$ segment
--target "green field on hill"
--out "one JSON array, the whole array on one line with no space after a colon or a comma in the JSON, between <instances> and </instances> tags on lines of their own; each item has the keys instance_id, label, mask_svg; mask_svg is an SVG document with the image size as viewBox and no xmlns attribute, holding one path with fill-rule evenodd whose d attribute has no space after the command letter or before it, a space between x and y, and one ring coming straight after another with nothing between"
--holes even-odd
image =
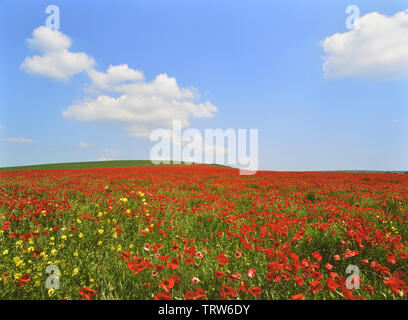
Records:
<instances>
[{"instance_id":1,"label":"green field on hill","mask_svg":"<svg viewBox=\"0 0 408 320\"><path fill-rule=\"evenodd\" d=\"M4 167L0 167L0 171L14 171L25 170L62 169L87 169L102 168L129 167L144 166L148 166L155 165L149 160L111 160L107 161L102 161L82 162L60 163L44 164L34 165L20 166ZM229 167L223 165L213 164L209 164L216 166ZM181 162L182 165L187 165L187 162ZM169 164L175 164L171 160Z\"/></svg>"},{"instance_id":2,"label":"green field on hill","mask_svg":"<svg viewBox=\"0 0 408 320\"><path fill-rule=\"evenodd\" d=\"M46 164L32 165L22 166L4 167L0 168L0 171L30 170L53 169L81 169L100 168L123 167L146 166L152 165L152 162L149 160L116 160L114 161L103 161L83 162L61 163Z\"/></svg>"}]
</instances>

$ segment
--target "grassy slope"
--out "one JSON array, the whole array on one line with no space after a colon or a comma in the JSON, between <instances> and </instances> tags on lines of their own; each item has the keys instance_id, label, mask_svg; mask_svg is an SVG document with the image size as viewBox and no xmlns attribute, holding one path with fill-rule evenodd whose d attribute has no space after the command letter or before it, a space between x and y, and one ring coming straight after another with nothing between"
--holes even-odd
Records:
<instances>
[{"instance_id":1,"label":"grassy slope","mask_svg":"<svg viewBox=\"0 0 408 320\"><path fill-rule=\"evenodd\" d=\"M150 160L113 160L111 161L102 161L84 162L62 163L45 164L35 165L22 166L6 167L0 167L0 171L7 171L30 170L53 169L80 169L101 168L124 167L147 166L153 165ZM215 164L211 164L217 166L222 166ZM226 165L221 167L227 167Z\"/></svg>"},{"instance_id":2,"label":"grassy slope","mask_svg":"<svg viewBox=\"0 0 408 320\"><path fill-rule=\"evenodd\" d=\"M151 160L119 160L115 161L104 161L84 162L62 163L45 164L35 165L22 166L8 167L4 167L0 168L0 171L30 170L51 169L75 169L98 168L123 167L143 166L147 166L152 165Z\"/></svg>"}]
</instances>

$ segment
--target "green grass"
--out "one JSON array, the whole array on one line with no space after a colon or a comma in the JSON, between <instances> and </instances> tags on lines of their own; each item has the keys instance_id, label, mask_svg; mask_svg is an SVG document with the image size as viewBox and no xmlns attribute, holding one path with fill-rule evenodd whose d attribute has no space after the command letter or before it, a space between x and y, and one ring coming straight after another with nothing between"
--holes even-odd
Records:
<instances>
[{"instance_id":1,"label":"green grass","mask_svg":"<svg viewBox=\"0 0 408 320\"><path fill-rule=\"evenodd\" d=\"M153 165L150 160L116 160L114 161L103 161L83 162L61 163L46 164L32 165L23 166L5 167L1 167L0 171L7 171L30 170L55 169L80 169L101 168L124 167L147 166Z\"/></svg>"},{"instance_id":2,"label":"green grass","mask_svg":"<svg viewBox=\"0 0 408 320\"><path fill-rule=\"evenodd\" d=\"M77 169L98 168L121 167L146 166L152 165L151 160L120 160L116 161L105 161L83 162L61 163L46 164L32 165L23 166L5 167L0 168L0 171L30 170L53 169Z\"/></svg>"},{"instance_id":3,"label":"green grass","mask_svg":"<svg viewBox=\"0 0 408 320\"><path fill-rule=\"evenodd\" d=\"M0 167L0 171L9 171L32 170L55 169L81 169L104 168L125 167L148 166L154 165L150 160L113 160L111 161L103 161L83 162L61 163L44 164L34 165L21 166L5 167ZM215 166L228 167L222 165L211 164ZM187 163L183 162L181 164L185 165ZM170 161L170 164L173 164L173 161Z\"/></svg>"}]
</instances>

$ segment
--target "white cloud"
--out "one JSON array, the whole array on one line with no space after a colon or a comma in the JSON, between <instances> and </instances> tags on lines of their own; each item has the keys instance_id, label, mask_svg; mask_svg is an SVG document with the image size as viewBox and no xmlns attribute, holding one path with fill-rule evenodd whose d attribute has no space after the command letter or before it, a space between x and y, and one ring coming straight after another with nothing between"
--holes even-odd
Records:
<instances>
[{"instance_id":1,"label":"white cloud","mask_svg":"<svg viewBox=\"0 0 408 320\"><path fill-rule=\"evenodd\" d=\"M391 17L374 12L367 14L359 19L359 28L343 33L337 33L323 40L321 44L325 53L323 68L326 77L338 77L353 76L365 78L383 79L392 78L408 77L408 10L397 13Z\"/></svg>"},{"instance_id":2,"label":"white cloud","mask_svg":"<svg viewBox=\"0 0 408 320\"><path fill-rule=\"evenodd\" d=\"M114 158L120 156L120 152L114 149L104 149L103 152L105 157L112 158Z\"/></svg>"},{"instance_id":3,"label":"white cloud","mask_svg":"<svg viewBox=\"0 0 408 320\"><path fill-rule=\"evenodd\" d=\"M59 51L63 49L68 49L71 45L71 39L57 30L53 30L45 26L40 26L33 31L33 38L27 39L27 42L30 48L30 49L42 52L43 53L47 53L52 52Z\"/></svg>"},{"instance_id":4,"label":"white cloud","mask_svg":"<svg viewBox=\"0 0 408 320\"><path fill-rule=\"evenodd\" d=\"M88 97L70 106L62 113L65 118L83 122L89 122L122 123L130 135L141 137L149 137L152 129L159 128L170 128L173 120L180 120L183 127L187 127L191 117L205 118L212 117L218 109L208 101L202 102L197 102L199 96L196 88L183 88L179 86L175 78L171 77L164 73L156 76L154 80L147 82L144 78L143 72L130 68L127 64L115 65L110 65L105 72L98 71L93 68L95 62L93 58L82 52L76 53L68 51L72 43L69 37L58 31L42 26L34 30L32 38L27 40L28 44L31 49L39 51L43 54L26 58L20 67L28 73L38 74L64 80L82 71L86 71L91 81L89 87L92 94L96 93L96 97Z\"/></svg>"},{"instance_id":5,"label":"white cloud","mask_svg":"<svg viewBox=\"0 0 408 320\"><path fill-rule=\"evenodd\" d=\"M124 65L112 66L112 65L108 68L106 73L97 71L93 69L89 70L88 74L91 79L93 86L100 89L109 89L113 86L127 81L136 81L144 79L143 72L129 68L127 64L122 64Z\"/></svg>"},{"instance_id":6,"label":"white cloud","mask_svg":"<svg viewBox=\"0 0 408 320\"><path fill-rule=\"evenodd\" d=\"M110 149L104 149L102 152L103 154L104 155L98 158L97 157L97 161L110 161L114 159L116 159L120 156L120 152L116 151L118 150Z\"/></svg>"},{"instance_id":7,"label":"white cloud","mask_svg":"<svg viewBox=\"0 0 408 320\"><path fill-rule=\"evenodd\" d=\"M51 77L60 80L66 80L71 76L91 68L95 62L93 58L82 52L71 52L68 50L71 45L71 39L57 30L51 30L49 27L41 26L33 31L33 37L27 40L28 44L31 49L40 51L43 54L39 56L38 55L27 57L20 66L21 69L28 73L41 75Z\"/></svg>"},{"instance_id":8,"label":"white cloud","mask_svg":"<svg viewBox=\"0 0 408 320\"><path fill-rule=\"evenodd\" d=\"M6 142L17 143L33 143L36 141L22 137L7 137L9 138L5 138L2 140Z\"/></svg>"},{"instance_id":9,"label":"white cloud","mask_svg":"<svg viewBox=\"0 0 408 320\"><path fill-rule=\"evenodd\" d=\"M168 77L167 74L160 74L153 81L149 82L141 81L139 77L136 82L132 82L127 84L113 85L109 87L110 91L114 91L120 94L119 98L103 94L94 99L84 101L70 106L67 110L63 111L63 117L70 119L74 119L81 122L114 122L123 123L130 134L134 136L143 137L149 137L151 130L155 128L170 128L173 120L180 120L183 127L189 126L189 117L212 117L217 110L216 106L207 101L202 103L195 103L198 95L195 89L180 88L175 78ZM108 72L104 75L109 78ZM110 69L115 68L111 66Z\"/></svg>"},{"instance_id":10,"label":"white cloud","mask_svg":"<svg viewBox=\"0 0 408 320\"><path fill-rule=\"evenodd\" d=\"M89 144L83 142L79 142L81 143L77 144L77 147L82 148L86 148L90 146Z\"/></svg>"}]
</instances>

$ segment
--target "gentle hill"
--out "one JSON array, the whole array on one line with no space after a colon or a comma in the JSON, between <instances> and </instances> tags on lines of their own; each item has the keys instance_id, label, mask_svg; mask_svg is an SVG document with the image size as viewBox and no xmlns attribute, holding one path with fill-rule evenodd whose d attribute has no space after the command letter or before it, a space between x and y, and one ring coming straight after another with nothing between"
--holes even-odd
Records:
<instances>
[{"instance_id":1,"label":"gentle hill","mask_svg":"<svg viewBox=\"0 0 408 320\"><path fill-rule=\"evenodd\" d=\"M0 171L8 171L31 170L54 169L81 169L104 168L125 167L146 166L150 166L154 164L149 160L113 160L109 161L103 161L83 162L61 163L44 164L34 165L21 166L5 167L0 167ZM212 164L217 166L221 166L223 165ZM173 164L172 160L169 164ZM227 167L226 165L222 167Z\"/></svg>"},{"instance_id":2,"label":"gentle hill","mask_svg":"<svg viewBox=\"0 0 408 320\"><path fill-rule=\"evenodd\" d=\"M7 167L1 167L0 170L1 171L31 170L52 169L81 169L100 168L123 167L146 166L152 165L152 162L149 160L113 160L111 161L103 161L83 162L61 163L44 164L34 165L21 166Z\"/></svg>"}]
</instances>

